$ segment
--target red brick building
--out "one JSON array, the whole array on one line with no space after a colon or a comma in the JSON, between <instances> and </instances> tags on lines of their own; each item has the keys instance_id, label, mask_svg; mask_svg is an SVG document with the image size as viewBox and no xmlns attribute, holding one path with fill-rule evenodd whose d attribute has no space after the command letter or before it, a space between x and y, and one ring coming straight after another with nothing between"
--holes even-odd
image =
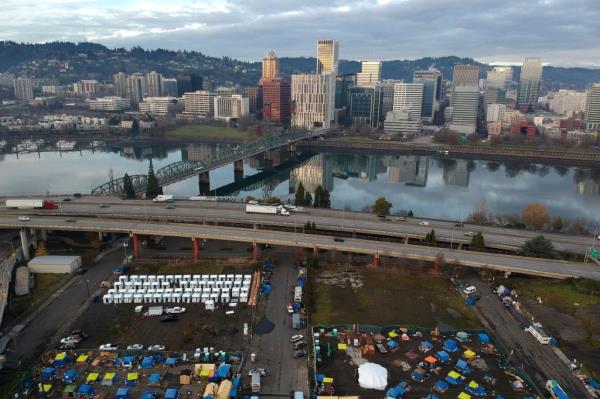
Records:
<instances>
[{"instance_id":1,"label":"red brick building","mask_svg":"<svg viewBox=\"0 0 600 399\"><path fill-rule=\"evenodd\" d=\"M272 121L274 123L285 125L289 124L291 114L290 110L291 88L290 82L284 80L280 78L264 78L259 82L262 86L263 119Z\"/></svg>"},{"instance_id":2,"label":"red brick building","mask_svg":"<svg viewBox=\"0 0 600 399\"><path fill-rule=\"evenodd\" d=\"M516 121L511 124L511 135L523 135L528 139L532 139L536 137L537 130L535 125L526 121Z\"/></svg>"}]
</instances>

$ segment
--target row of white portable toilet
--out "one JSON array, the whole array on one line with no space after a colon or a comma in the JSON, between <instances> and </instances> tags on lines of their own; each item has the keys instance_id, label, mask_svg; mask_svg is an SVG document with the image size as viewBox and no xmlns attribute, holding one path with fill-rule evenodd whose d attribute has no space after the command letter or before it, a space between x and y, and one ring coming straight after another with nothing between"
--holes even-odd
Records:
<instances>
[{"instance_id":1,"label":"row of white portable toilet","mask_svg":"<svg viewBox=\"0 0 600 399\"><path fill-rule=\"evenodd\" d=\"M248 295L249 291L249 288L229 288L225 287L221 288L207 288L201 289L184 289L186 290L178 289L156 289L158 290L150 289L147 290L143 289L134 289L124 290L108 289L107 294L115 295L118 294L127 295L125 294L138 295L181 295L185 293L194 294L201 294L230 293L232 297L238 297L241 295Z\"/></svg>"},{"instance_id":2,"label":"row of white portable toilet","mask_svg":"<svg viewBox=\"0 0 600 399\"><path fill-rule=\"evenodd\" d=\"M130 293L124 294L119 293L113 294L105 294L103 297L103 304L118 304L141 303L204 303L210 299L214 302L227 303L237 302L248 303L248 293L240 293L239 297L234 297L232 293L224 292L218 293L201 293L165 294L134 294Z\"/></svg>"},{"instance_id":3,"label":"row of white portable toilet","mask_svg":"<svg viewBox=\"0 0 600 399\"><path fill-rule=\"evenodd\" d=\"M252 278L251 274L217 274L191 275L188 274L184 275L123 275L119 276L119 281L166 281L174 283L174 282L191 281L236 281L249 280Z\"/></svg>"},{"instance_id":4,"label":"row of white portable toilet","mask_svg":"<svg viewBox=\"0 0 600 399\"><path fill-rule=\"evenodd\" d=\"M187 288L210 287L249 287L251 284L251 280L246 280L242 281L199 281L183 282L174 288ZM158 288L173 288L173 284L166 282L144 282L138 281L134 282L128 281L117 281L113 283L113 287L119 289L140 288L144 287L157 289Z\"/></svg>"}]
</instances>

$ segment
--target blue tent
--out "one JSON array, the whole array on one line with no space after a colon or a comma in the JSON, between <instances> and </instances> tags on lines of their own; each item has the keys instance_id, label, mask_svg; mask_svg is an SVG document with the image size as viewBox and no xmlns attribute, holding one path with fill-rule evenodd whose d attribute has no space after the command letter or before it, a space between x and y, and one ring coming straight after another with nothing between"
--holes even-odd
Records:
<instances>
[{"instance_id":1,"label":"blue tent","mask_svg":"<svg viewBox=\"0 0 600 399\"><path fill-rule=\"evenodd\" d=\"M94 396L95 392L92 386L87 384L86 384L79 386L78 394L81 395L85 395L90 398Z\"/></svg>"},{"instance_id":2,"label":"blue tent","mask_svg":"<svg viewBox=\"0 0 600 399\"><path fill-rule=\"evenodd\" d=\"M324 382L323 381L325 377L325 375L321 373L320 373L316 375L316 379L318 383Z\"/></svg>"},{"instance_id":3,"label":"blue tent","mask_svg":"<svg viewBox=\"0 0 600 399\"><path fill-rule=\"evenodd\" d=\"M234 398L238 396L237 395L240 385L241 381L241 378L239 377L234 377L232 380L232 388L230 392L230 398Z\"/></svg>"},{"instance_id":4,"label":"blue tent","mask_svg":"<svg viewBox=\"0 0 600 399\"><path fill-rule=\"evenodd\" d=\"M173 358L175 357L171 358L167 358L165 362L166 365L169 366L173 367L175 366L177 362L177 358Z\"/></svg>"},{"instance_id":5,"label":"blue tent","mask_svg":"<svg viewBox=\"0 0 600 399\"><path fill-rule=\"evenodd\" d=\"M304 278L298 278L296 282L296 285L302 287L303 287L305 282Z\"/></svg>"},{"instance_id":6,"label":"blue tent","mask_svg":"<svg viewBox=\"0 0 600 399\"><path fill-rule=\"evenodd\" d=\"M51 367L47 367L42 370L41 376L41 380L44 381L49 381L53 378L55 373L55 369Z\"/></svg>"},{"instance_id":7,"label":"blue tent","mask_svg":"<svg viewBox=\"0 0 600 399\"><path fill-rule=\"evenodd\" d=\"M423 382L425 378L425 370L418 368L417 368L412 371L411 376L415 381L419 382Z\"/></svg>"},{"instance_id":8,"label":"blue tent","mask_svg":"<svg viewBox=\"0 0 600 399\"><path fill-rule=\"evenodd\" d=\"M389 340L386 345L391 349L396 349L400 346L399 345L396 341Z\"/></svg>"},{"instance_id":9,"label":"blue tent","mask_svg":"<svg viewBox=\"0 0 600 399\"><path fill-rule=\"evenodd\" d=\"M465 360L461 359L459 359L458 361L457 359L456 365L455 367L460 371L464 373L464 372L469 370L469 366L467 362Z\"/></svg>"},{"instance_id":10,"label":"blue tent","mask_svg":"<svg viewBox=\"0 0 600 399\"><path fill-rule=\"evenodd\" d=\"M448 389L449 387L448 383L442 380L437 380L434 385L434 390L435 390L441 393L445 393Z\"/></svg>"},{"instance_id":11,"label":"blue tent","mask_svg":"<svg viewBox=\"0 0 600 399\"><path fill-rule=\"evenodd\" d=\"M457 339L462 342L468 340L468 335L467 333L463 331L460 331L456 333L456 335Z\"/></svg>"},{"instance_id":12,"label":"blue tent","mask_svg":"<svg viewBox=\"0 0 600 399\"><path fill-rule=\"evenodd\" d=\"M65 371L64 375L63 380L65 383L71 383L75 382L76 378L78 374L78 371L73 369L71 369L66 371Z\"/></svg>"},{"instance_id":13,"label":"blue tent","mask_svg":"<svg viewBox=\"0 0 600 399\"><path fill-rule=\"evenodd\" d=\"M179 393L177 389L173 388L167 388L165 392L164 398L167 399L178 399L179 395Z\"/></svg>"},{"instance_id":14,"label":"blue tent","mask_svg":"<svg viewBox=\"0 0 600 399\"><path fill-rule=\"evenodd\" d=\"M442 363L446 363L450 361L450 357L448 353L445 351L438 351L435 357Z\"/></svg>"},{"instance_id":15,"label":"blue tent","mask_svg":"<svg viewBox=\"0 0 600 399\"><path fill-rule=\"evenodd\" d=\"M487 334L483 333L479 333L481 334L478 334L478 338L481 344L489 344L490 342L490 338Z\"/></svg>"},{"instance_id":16,"label":"blue tent","mask_svg":"<svg viewBox=\"0 0 600 399\"><path fill-rule=\"evenodd\" d=\"M229 375L231 370L231 366L232 365L224 363L226 364L221 364L218 368L214 376L223 379L228 378Z\"/></svg>"},{"instance_id":17,"label":"blue tent","mask_svg":"<svg viewBox=\"0 0 600 399\"><path fill-rule=\"evenodd\" d=\"M159 383L161 379L161 378L160 374L158 374L154 373L156 374L151 374L149 377L149 382L152 383Z\"/></svg>"},{"instance_id":18,"label":"blue tent","mask_svg":"<svg viewBox=\"0 0 600 399\"><path fill-rule=\"evenodd\" d=\"M458 351L458 347L456 341L452 339L449 339L444 342L443 349L448 352L454 352Z\"/></svg>"},{"instance_id":19,"label":"blue tent","mask_svg":"<svg viewBox=\"0 0 600 399\"><path fill-rule=\"evenodd\" d=\"M272 285L268 284L262 284L261 289L261 294L269 296L272 291Z\"/></svg>"},{"instance_id":20,"label":"blue tent","mask_svg":"<svg viewBox=\"0 0 600 399\"><path fill-rule=\"evenodd\" d=\"M134 358L133 356L125 356L123 359L123 366L127 367L131 367L133 366Z\"/></svg>"},{"instance_id":21,"label":"blue tent","mask_svg":"<svg viewBox=\"0 0 600 399\"><path fill-rule=\"evenodd\" d=\"M397 399L402 397L406 392L406 389L403 387L398 385L389 389L386 396L389 398Z\"/></svg>"},{"instance_id":22,"label":"blue tent","mask_svg":"<svg viewBox=\"0 0 600 399\"><path fill-rule=\"evenodd\" d=\"M479 385L475 387L473 387L469 385L468 384L465 388L466 391L471 394L478 396L485 396L486 394L485 389L481 386Z\"/></svg>"},{"instance_id":23,"label":"blue tent","mask_svg":"<svg viewBox=\"0 0 600 399\"><path fill-rule=\"evenodd\" d=\"M154 364L154 360L152 356L146 356L148 357L144 357L141 363L141 367L145 369L152 368Z\"/></svg>"},{"instance_id":24,"label":"blue tent","mask_svg":"<svg viewBox=\"0 0 600 399\"><path fill-rule=\"evenodd\" d=\"M434 345L431 342L427 341L423 341L419 346L420 351L421 350L428 351L432 349L433 349Z\"/></svg>"},{"instance_id":25,"label":"blue tent","mask_svg":"<svg viewBox=\"0 0 600 399\"><path fill-rule=\"evenodd\" d=\"M151 390L146 390L148 391L144 391L141 397L141 399L152 399L156 398L156 392Z\"/></svg>"},{"instance_id":26,"label":"blue tent","mask_svg":"<svg viewBox=\"0 0 600 399\"><path fill-rule=\"evenodd\" d=\"M590 378L588 384L594 389L599 389L600 387L600 383L596 380L594 378Z\"/></svg>"},{"instance_id":27,"label":"blue tent","mask_svg":"<svg viewBox=\"0 0 600 399\"><path fill-rule=\"evenodd\" d=\"M475 299L471 298L472 297L467 297L465 301L465 304L469 306L474 306L476 302Z\"/></svg>"},{"instance_id":28,"label":"blue tent","mask_svg":"<svg viewBox=\"0 0 600 399\"><path fill-rule=\"evenodd\" d=\"M131 395L128 388L119 388L116 393L115 399L128 399Z\"/></svg>"}]
</instances>

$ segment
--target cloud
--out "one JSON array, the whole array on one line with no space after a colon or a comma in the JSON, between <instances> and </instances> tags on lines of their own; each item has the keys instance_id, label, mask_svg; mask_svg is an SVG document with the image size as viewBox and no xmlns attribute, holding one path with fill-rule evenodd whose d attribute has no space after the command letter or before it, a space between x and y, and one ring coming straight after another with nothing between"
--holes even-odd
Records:
<instances>
[{"instance_id":1,"label":"cloud","mask_svg":"<svg viewBox=\"0 0 600 399\"><path fill-rule=\"evenodd\" d=\"M6 0L0 18L0 37L9 40L38 42L57 39L79 41L86 38L111 46L141 46L149 48L192 49L211 55L257 60L269 49L274 48L280 56L309 56L315 53L315 43L318 38L334 38L340 42L340 56L347 59L400 59L448 55L469 56L483 61L519 62L527 56L540 56L544 62L556 65L600 66L600 23L600 3L596 0L506 0L502 2L490 2L478 0L328 0L173 0L169 1L145 0L90 0L86 1L56 0L41 2L30 0Z\"/></svg>"}]
</instances>

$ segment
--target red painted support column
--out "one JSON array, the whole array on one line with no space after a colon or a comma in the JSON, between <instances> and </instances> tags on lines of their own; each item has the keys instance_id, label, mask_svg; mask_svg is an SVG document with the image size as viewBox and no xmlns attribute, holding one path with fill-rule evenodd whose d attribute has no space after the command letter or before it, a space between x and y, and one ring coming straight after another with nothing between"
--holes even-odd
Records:
<instances>
[{"instance_id":1,"label":"red painted support column","mask_svg":"<svg viewBox=\"0 0 600 399\"><path fill-rule=\"evenodd\" d=\"M194 238L192 239L193 243L194 261L196 262L200 261L200 247L199 240L198 238Z\"/></svg>"},{"instance_id":2,"label":"red painted support column","mask_svg":"<svg viewBox=\"0 0 600 399\"><path fill-rule=\"evenodd\" d=\"M261 252L259 244L255 243L253 243L253 259L254 261L258 261L260 258Z\"/></svg>"},{"instance_id":3,"label":"red painted support column","mask_svg":"<svg viewBox=\"0 0 600 399\"><path fill-rule=\"evenodd\" d=\"M371 265L374 267L378 267L379 263L379 255L374 255L372 261Z\"/></svg>"},{"instance_id":4,"label":"red painted support column","mask_svg":"<svg viewBox=\"0 0 600 399\"><path fill-rule=\"evenodd\" d=\"M134 257L137 258L139 257L139 237L137 234L133 234L133 245Z\"/></svg>"}]
</instances>

